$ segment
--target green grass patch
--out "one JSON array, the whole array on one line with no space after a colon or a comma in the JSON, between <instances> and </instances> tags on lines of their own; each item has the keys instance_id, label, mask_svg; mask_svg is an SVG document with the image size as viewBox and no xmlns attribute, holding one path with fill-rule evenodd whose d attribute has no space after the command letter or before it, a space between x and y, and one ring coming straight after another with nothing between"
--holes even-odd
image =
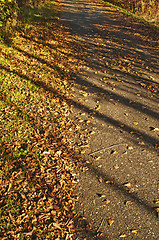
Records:
<instances>
[{"instance_id":1,"label":"green grass patch","mask_svg":"<svg viewBox=\"0 0 159 240\"><path fill-rule=\"evenodd\" d=\"M30 7L29 6L25 9L23 10L21 18L22 19L22 23L21 24L23 28L30 29L36 29L37 25L41 24L41 23L45 26L49 26L49 23L57 20L58 18L57 12L56 9L57 6L55 2L50 0L48 4L41 5L41 6L36 8Z\"/></svg>"},{"instance_id":2,"label":"green grass patch","mask_svg":"<svg viewBox=\"0 0 159 240\"><path fill-rule=\"evenodd\" d=\"M53 20L57 19L56 8L56 3L52 1L50 4L48 4L40 6L40 8L30 8L26 11L24 11L24 15L25 19L26 19L32 22L34 21L35 23L35 21L46 22L55 21Z\"/></svg>"}]
</instances>

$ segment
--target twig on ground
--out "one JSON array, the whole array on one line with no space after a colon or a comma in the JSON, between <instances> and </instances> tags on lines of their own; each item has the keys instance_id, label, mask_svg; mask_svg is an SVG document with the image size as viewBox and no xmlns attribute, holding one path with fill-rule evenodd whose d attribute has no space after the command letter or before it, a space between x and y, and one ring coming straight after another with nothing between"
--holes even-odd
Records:
<instances>
[{"instance_id":1,"label":"twig on ground","mask_svg":"<svg viewBox=\"0 0 159 240\"><path fill-rule=\"evenodd\" d=\"M121 145L129 145L126 143L120 143L118 144L114 144L110 146L106 147L103 148L93 152L88 155L92 155L101 151L112 148L113 147Z\"/></svg>"},{"instance_id":2,"label":"twig on ground","mask_svg":"<svg viewBox=\"0 0 159 240\"><path fill-rule=\"evenodd\" d=\"M99 231L102 226L105 219L105 217L101 222L100 226L98 227L97 232L99 232Z\"/></svg>"}]
</instances>

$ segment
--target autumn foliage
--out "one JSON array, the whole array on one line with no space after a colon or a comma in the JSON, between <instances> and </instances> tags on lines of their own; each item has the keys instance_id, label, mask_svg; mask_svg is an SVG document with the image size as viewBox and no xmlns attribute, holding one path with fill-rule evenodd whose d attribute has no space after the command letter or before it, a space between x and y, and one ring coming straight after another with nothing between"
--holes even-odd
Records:
<instances>
[{"instance_id":1,"label":"autumn foliage","mask_svg":"<svg viewBox=\"0 0 159 240\"><path fill-rule=\"evenodd\" d=\"M157 0L111 0L107 1L110 2L136 14L144 18L149 21L156 23L154 24L159 24L159 1Z\"/></svg>"},{"instance_id":2,"label":"autumn foliage","mask_svg":"<svg viewBox=\"0 0 159 240\"><path fill-rule=\"evenodd\" d=\"M24 29L18 30L10 48L4 44L0 45L1 56L0 63L0 162L0 239L74 239L74 224L72 220L74 214L73 209L75 201L72 188L75 177L74 169L77 161L76 154L76 150L72 138L72 133L76 131L75 127L69 117L70 108L64 100L69 88L69 73L65 53L71 48L67 46L67 41L68 35L65 31L65 27L57 20L57 7L55 3L44 6L31 12L32 16L24 26Z\"/></svg>"},{"instance_id":3,"label":"autumn foliage","mask_svg":"<svg viewBox=\"0 0 159 240\"><path fill-rule=\"evenodd\" d=\"M41 4L43 4L50 1L44 0L28 0L30 1L24 0L0 0L0 28L1 32L0 35L2 39L5 38L12 36L14 29L14 27L18 25L19 24L19 20L21 21L24 16L24 12L29 10L29 8L37 8L41 6Z\"/></svg>"}]
</instances>

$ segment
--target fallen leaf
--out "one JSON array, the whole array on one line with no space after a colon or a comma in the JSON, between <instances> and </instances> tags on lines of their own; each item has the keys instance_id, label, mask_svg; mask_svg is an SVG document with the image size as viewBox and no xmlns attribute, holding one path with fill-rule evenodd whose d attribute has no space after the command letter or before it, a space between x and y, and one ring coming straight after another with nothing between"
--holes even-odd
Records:
<instances>
[{"instance_id":1,"label":"fallen leaf","mask_svg":"<svg viewBox=\"0 0 159 240\"><path fill-rule=\"evenodd\" d=\"M61 228L59 224L54 222L53 225L54 227L60 229L61 231Z\"/></svg>"},{"instance_id":2,"label":"fallen leaf","mask_svg":"<svg viewBox=\"0 0 159 240\"><path fill-rule=\"evenodd\" d=\"M109 219L108 222L109 226L111 226L114 222L114 220Z\"/></svg>"},{"instance_id":3,"label":"fallen leaf","mask_svg":"<svg viewBox=\"0 0 159 240\"><path fill-rule=\"evenodd\" d=\"M125 183L124 186L128 188L131 188L131 183L127 182L129 183Z\"/></svg>"},{"instance_id":4,"label":"fallen leaf","mask_svg":"<svg viewBox=\"0 0 159 240\"><path fill-rule=\"evenodd\" d=\"M112 149L111 154L118 154L118 152L113 150Z\"/></svg>"},{"instance_id":5,"label":"fallen leaf","mask_svg":"<svg viewBox=\"0 0 159 240\"><path fill-rule=\"evenodd\" d=\"M25 233L23 233L27 236L32 236L34 231L33 229L31 232Z\"/></svg>"},{"instance_id":6,"label":"fallen leaf","mask_svg":"<svg viewBox=\"0 0 159 240\"><path fill-rule=\"evenodd\" d=\"M155 204L159 204L159 199L154 199L153 201Z\"/></svg>"},{"instance_id":7,"label":"fallen leaf","mask_svg":"<svg viewBox=\"0 0 159 240\"><path fill-rule=\"evenodd\" d=\"M138 232L138 230L131 230L132 233L137 234Z\"/></svg>"},{"instance_id":8,"label":"fallen leaf","mask_svg":"<svg viewBox=\"0 0 159 240\"><path fill-rule=\"evenodd\" d=\"M140 145L146 145L144 144L146 143L142 142L137 143Z\"/></svg>"},{"instance_id":9,"label":"fallen leaf","mask_svg":"<svg viewBox=\"0 0 159 240\"><path fill-rule=\"evenodd\" d=\"M130 150L133 150L133 147L132 146L128 146L129 151Z\"/></svg>"},{"instance_id":10,"label":"fallen leaf","mask_svg":"<svg viewBox=\"0 0 159 240\"><path fill-rule=\"evenodd\" d=\"M98 168L102 168L102 165L98 165Z\"/></svg>"},{"instance_id":11,"label":"fallen leaf","mask_svg":"<svg viewBox=\"0 0 159 240\"><path fill-rule=\"evenodd\" d=\"M127 206L132 205L134 203L130 201L126 201L125 204Z\"/></svg>"},{"instance_id":12,"label":"fallen leaf","mask_svg":"<svg viewBox=\"0 0 159 240\"><path fill-rule=\"evenodd\" d=\"M117 169L115 170L119 169L119 166L114 166L114 169Z\"/></svg>"},{"instance_id":13,"label":"fallen leaf","mask_svg":"<svg viewBox=\"0 0 159 240\"><path fill-rule=\"evenodd\" d=\"M98 193L97 192L98 197L103 198L107 197L106 196L106 195Z\"/></svg>"},{"instance_id":14,"label":"fallen leaf","mask_svg":"<svg viewBox=\"0 0 159 240\"><path fill-rule=\"evenodd\" d=\"M132 123L135 125L136 125L140 124L137 122Z\"/></svg>"},{"instance_id":15,"label":"fallen leaf","mask_svg":"<svg viewBox=\"0 0 159 240\"><path fill-rule=\"evenodd\" d=\"M106 198L103 202L107 204L111 203L109 202L111 201L107 199Z\"/></svg>"},{"instance_id":16,"label":"fallen leaf","mask_svg":"<svg viewBox=\"0 0 159 240\"><path fill-rule=\"evenodd\" d=\"M150 127L150 131L156 132L154 131L159 131L159 128L154 127Z\"/></svg>"},{"instance_id":17,"label":"fallen leaf","mask_svg":"<svg viewBox=\"0 0 159 240\"><path fill-rule=\"evenodd\" d=\"M82 153L80 154L85 154L86 152L86 150L84 150L80 152Z\"/></svg>"},{"instance_id":18,"label":"fallen leaf","mask_svg":"<svg viewBox=\"0 0 159 240\"><path fill-rule=\"evenodd\" d=\"M99 105L95 107L95 110L99 110L100 109L100 105Z\"/></svg>"},{"instance_id":19,"label":"fallen leaf","mask_svg":"<svg viewBox=\"0 0 159 240\"><path fill-rule=\"evenodd\" d=\"M159 149L159 144L155 144L155 148L158 149Z\"/></svg>"},{"instance_id":20,"label":"fallen leaf","mask_svg":"<svg viewBox=\"0 0 159 240\"><path fill-rule=\"evenodd\" d=\"M98 182L102 183L103 182L103 178L101 177L97 179L100 181Z\"/></svg>"},{"instance_id":21,"label":"fallen leaf","mask_svg":"<svg viewBox=\"0 0 159 240\"><path fill-rule=\"evenodd\" d=\"M129 193L134 193L136 191L132 188L130 188Z\"/></svg>"},{"instance_id":22,"label":"fallen leaf","mask_svg":"<svg viewBox=\"0 0 159 240\"><path fill-rule=\"evenodd\" d=\"M127 151L123 152L124 155L128 154L127 153Z\"/></svg>"},{"instance_id":23,"label":"fallen leaf","mask_svg":"<svg viewBox=\"0 0 159 240\"><path fill-rule=\"evenodd\" d=\"M127 237L127 235L126 234L122 234L118 237L123 238Z\"/></svg>"},{"instance_id":24,"label":"fallen leaf","mask_svg":"<svg viewBox=\"0 0 159 240\"><path fill-rule=\"evenodd\" d=\"M159 213L159 208L155 208L154 210L158 213Z\"/></svg>"},{"instance_id":25,"label":"fallen leaf","mask_svg":"<svg viewBox=\"0 0 159 240\"><path fill-rule=\"evenodd\" d=\"M95 132L93 131L88 132L91 134L95 134Z\"/></svg>"},{"instance_id":26,"label":"fallen leaf","mask_svg":"<svg viewBox=\"0 0 159 240\"><path fill-rule=\"evenodd\" d=\"M114 184L114 182L112 181L108 180L104 183L110 184Z\"/></svg>"}]
</instances>

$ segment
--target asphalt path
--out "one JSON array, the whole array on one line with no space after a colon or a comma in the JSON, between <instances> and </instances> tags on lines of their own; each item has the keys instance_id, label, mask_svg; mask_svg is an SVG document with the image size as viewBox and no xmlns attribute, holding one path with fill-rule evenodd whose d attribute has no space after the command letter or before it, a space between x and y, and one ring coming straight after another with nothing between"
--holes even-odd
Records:
<instances>
[{"instance_id":1,"label":"asphalt path","mask_svg":"<svg viewBox=\"0 0 159 240\"><path fill-rule=\"evenodd\" d=\"M78 198L76 210L83 221L85 226L89 226L79 233L78 239L107 239L111 240L118 239L159 239L158 213L159 209L159 97L159 55L158 34L142 24L107 6L103 6L100 1L78 0L62 0L62 6L61 18L68 27L73 39L72 43L78 46L74 54L77 60L73 63L76 70L73 78L74 86L72 90L73 100L73 117L78 120L83 129L79 146L82 155L86 160L86 164L79 174L76 190Z\"/></svg>"}]
</instances>

